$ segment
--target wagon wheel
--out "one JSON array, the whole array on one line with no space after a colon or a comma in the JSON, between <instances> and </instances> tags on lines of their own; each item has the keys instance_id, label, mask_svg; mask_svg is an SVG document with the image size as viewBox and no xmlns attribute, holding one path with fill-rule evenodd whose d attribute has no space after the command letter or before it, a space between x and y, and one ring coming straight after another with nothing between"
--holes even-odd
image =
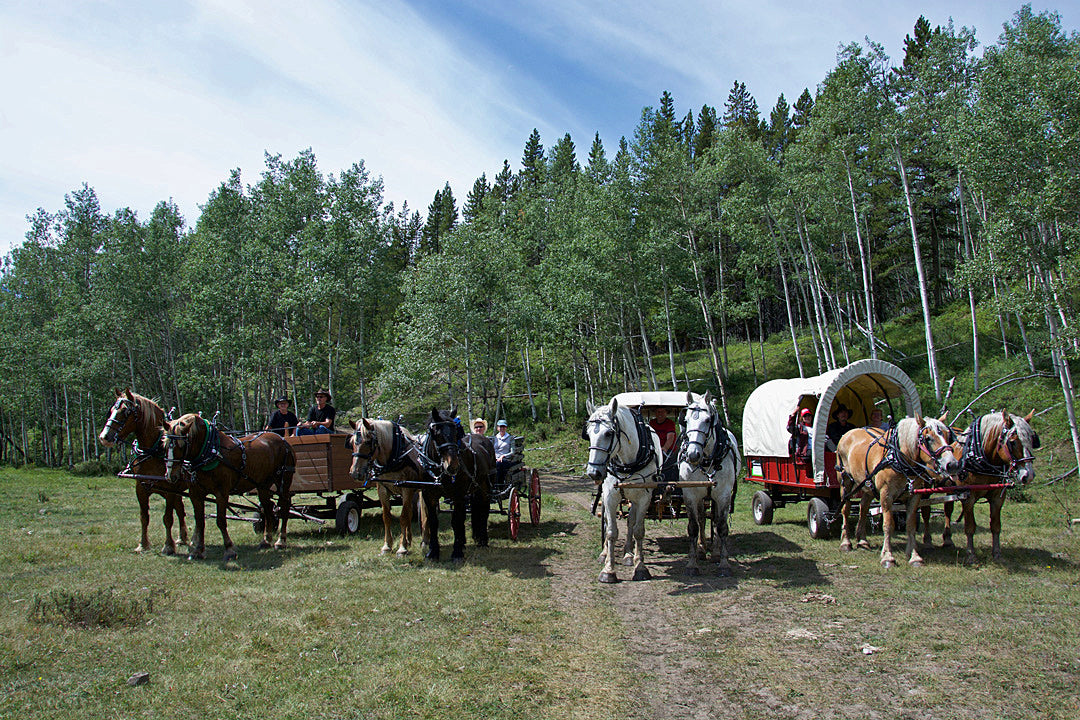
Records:
<instances>
[{"instance_id":1,"label":"wagon wheel","mask_svg":"<svg viewBox=\"0 0 1080 720\"><path fill-rule=\"evenodd\" d=\"M828 537L830 532L829 515L829 509L827 503L820 498L814 497L809 500L807 513L808 519L808 527L811 537L815 539L824 539Z\"/></svg>"},{"instance_id":2,"label":"wagon wheel","mask_svg":"<svg viewBox=\"0 0 1080 720\"><path fill-rule=\"evenodd\" d=\"M764 491L759 490L754 495L752 499L752 513L755 524L760 525L772 524L774 505L772 498Z\"/></svg>"},{"instance_id":3,"label":"wagon wheel","mask_svg":"<svg viewBox=\"0 0 1080 720\"><path fill-rule=\"evenodd\" d=\"M335 518L335 526L337 531L341 536L355 534L359 528L361 511L359 505L351 500L345 500L337 506Z\"/></svg>"},{"instance_id":4,"label":"wagon wheel","mask_svg":"<svg viewBox=\"0 0 1080 720\"><path fill-rule=\"evenodd\" d=\"M531 522L534 526L539 524L541 515L541 488L538 470L534 468L531 472L530 479L529 500L530 518Z\"/></svg>"},{"instance_id":5,"label":"wagon wheel","mask_svg":"<svg viewBox=\"0 0 1080 720\"><path fill-rule=\"evenodd\" d=\"M520 515L519 496L517 488L512 488L509 496L507 513L508 515L509 533L512 540L518 540L520 525Z\"/></svg>"}]
</instances>

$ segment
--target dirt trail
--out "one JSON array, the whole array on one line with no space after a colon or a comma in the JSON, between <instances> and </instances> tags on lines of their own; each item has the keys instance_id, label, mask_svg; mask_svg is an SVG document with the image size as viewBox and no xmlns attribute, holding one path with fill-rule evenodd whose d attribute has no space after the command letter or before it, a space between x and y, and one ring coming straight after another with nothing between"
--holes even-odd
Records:
<instances>
[{"instance_id":1,"label":"dirt trail","mask_svg":"<svg viewBox=\"0 0 1080 720\"><path fill-rule=\"evenodd\" d=\"M703 577L689 578L684 575L687 549L685 520L649 524L646 535L646 561L654 579L643 583L629 581L631 567L619 567L621 583L601 586L598 582L599 520L589 516L594 499L580 479L545 475L545 490L584 511L574 533L593 537L595 542L581 544L585 549L558 557L551 567L555 599L572 615L583 597L593 597L595 592L611 600L612 607L633 608L633 616L624 616L625 641L628 656L637 660L638 668L626 670L644 678L643 686L650 689L637 702L630 716L668 720L745 717L742 703L733 703L725 689L704 681L715 674L708 671L707 658L688 640L697 632L713 632L718 620L715 614L708 620L710 627L703 631L696 611L687 616L685 595L735 586L731 581L716 576L714 565L703 563ZM726 622L739 623L746 621L743 614L732 610Z\"/></svg>"}]
</instances>

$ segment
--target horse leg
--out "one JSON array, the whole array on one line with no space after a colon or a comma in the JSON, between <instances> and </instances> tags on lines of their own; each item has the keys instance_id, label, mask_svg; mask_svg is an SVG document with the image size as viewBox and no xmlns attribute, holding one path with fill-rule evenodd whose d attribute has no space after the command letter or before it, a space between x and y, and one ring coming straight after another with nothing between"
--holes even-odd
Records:
<instances>
[{"instance_id":1,"label":"horse leg","mask_svg":"<svg viewBox=\"0 0 1080 720\"><path fill-rule=\"evenodd\" d=\"M1005 500L1005 490L1000 490L989 496L990 514L990 526L992 538L992 557L995 562L1001 562L1002 558L1000 543L1001 517L1001 510Z\"/></svg>"},{"instance_id":2,"label":"horse leg","mask_svg":"<svg viewBox=\"0 0 1080 720\"><path fill-rule=\"evenodd\" d=\"M228 493L219 489L217 503L217 511L216 524L222 536L223 542L223 563L237 558L237 552L229 534L227 529Z\"/></svg>"},{"instance_id":3,"label":"horse leg","mask_svg":"<svg viewBox=\"0 0 1080 720\"><path fill-rule=\"evenodd\" d=\"M861 549L870 549L870 545L867 538L871 500L870 494L867 490L863 490L860 497L859 516L856 531L856 546Z\"/></svg>"},{"instance_id":4,"label":"horse leg","mask_svg":"<svg viewBox=\"0 0 1080 720\"><path fill-rule=\"evenodd\" d=\"M967 540L967 553L965 559L965 565L973 565L977 563L977 559L974 546L974 536L976 529L976 523L974 514L975 498L970 495L962 501L962 510Z\"/></svg>"},{"instance_id":5,"label":"horse leg","mask_svg":"<svg viewBox=\"0 0 1080 720\"><path fill-rule=\"evenodd\" d=\"M880 557L880 562L883 567L888 568L894 567L896 563L891 547L894 528L894 518L892 509L893 499L892 483L884 482L879 485L879 496L882 515L883 542Z\"/></svg>"},{"instance_id":6,"label":"horse leg","mask_svg":"<svg viewBox=\"0 0 1080 720\"><path fill-rule=\"evenodd\" d=\"M439 525L438 511L439 507L439 493L435 490L423 490L421 494L422 500L422 536L426 539L427 545L426 559L436 561L440 560Z\"/></svg>"},{"instance_id":7,"label":"horse leg","mask_svg":"<svg viewBox=\"0 0 1080 720\"><path fill-rule=\"evenodd\" d=\"M907 556L909 565L913 567L920 567L924 564L923 559L919 554L916 540L917 530L913 520L918 512L919 501L919 496L914 493L910 493L906 504L907 508L907 516L909 520L906 527L907 533ZM928 516L929 508L926 508Z\"/></svg>"},{"instance_id":8,"label":"horse leg","mask_svg":"<svg viewBox=\"0 0 1080 720\"><path fill-rule=\"evenodd\" d=\"M471 498L472 520L472 536L478 547L487 547L489 539L488 532L488 526L490 510L490 503L487 492L482 488L478 487L473 493Z\"/></svg>"},{"instance_id":9,"label":"horse leg","mask_svg":"<svg viewBox=\"0 0 1080 720\"><path fill-rule=\"evenodd\" d=\"M141 553L148 549L150 544L148 536L149 514L149 491L140 480L136 480L136 494L139 505L140 519L140 540L134 552Z\"/></svg>"},{"instance_id":10,"label":"horse leg","mask_svg":"<svg viewBox=\"0 0 1080 720\"><path fill-rule=\"evenodd\" d=\"M722 493L720 498L714 498L712 506L713 538L712 556L716 561L716 550L719 545L720 553L718 562L719 568L719 576L724 577L732 577L732 572L729 562L730 529L729 524L731 499Z\"/></svg>"},{"instance_id":11,"label":"horse leg","mask_svg":"<svg viewBox=\"0 0 1080 720\"><path fill-rule=\"evenodd\" d=\"M402 508L400 516L400 528L401 532L398 549L396 555L403 556L408 553L412 543L412 524L416 489L407 489L403 488L401 492L402 500Z\"/></svg>"},{"instance_id":12,"label":"horse leg","mask_svg":"<svg viewBox=\"0 0 1080 720\"><path fill-rule=\"evenodd\" d=\"M393 539L392 534L392 526L393 518L391 508L391 499L389 490L384 483L377 483L377 491L381 509L381 513L384 531L384 543L380 551L383 554L389 554L392 550ZM404 510L402 514L404 517Z\"/></svg>"},{"instance_id":13,"label":"horse leg","mask_svg":"<svg viewBox=\"0 0 1080 720\"><path fill-rule=\"evenodd\" d=\"M923 528L923 536L922 541L925 546L933 546L930 521L931 519L931 507L927 505L922 507L918 510L921 520Z\"/></svg>"},{"instance_id":14,"label":"horse leg","mask_svg":"<svg viewBox=\"0 0 1080 720\"><path fill-rule=\"evenodd\" d=\"M643 490L643 496L638 498L637 502L631 502L630 521L628 528L628 536L632 533L634 549L633 562L635 569L632 580L638 581L651 579L651 575L644 561L644 539L645 517L652 493L648 490Z\"/></svg>"},{"instance_id":15,"label":"horse leg","mask_svg":"<svg viewBox=\"0 0 1080 720\"><path fill-rule=\"evenodd\" d=\"M172 533L175 508L174 497L171 493L166 492L162 494L165 501L165 507L162 518L163 525L165 529L165 543L161 551L163 555L170 556L175 555L176 551L176 545ZM180 511L182 513L182 504Z\"/></svg>"},{"instance_id":16,"label":"horse leg","mask_svg":"<svg viewBox=\"0 0 1080 720\"><path fill-rule=\"evenodd\" d=\"M696 576L701 573L698 565L700 536L699 526L704 525L704 519L700 517L703 513L703 499L695 494L690 492L691 488L684 488L684 498L688 515L688 525L687 532L689 543L686 574L690 576Z\"/></svg>"},{"instance_id":17,"label":"horse leg","mask_svg":"<svg viewBox=\"0 0 1080 720\"><path fill-rule=\"evenodd\" d=\"M191 494L195 527L189 545L189 560L205 559L205 510L206 494L193 487Z\"/></svg>"},{"instance_id":18,"label":"horse leg","mask_svg":"<svg viewBox=\"0 0 1080 720\"><path fill-rule=\"evenodd\" d=\"M263 527L262 539L259 546L260 549L266 549L272 547L272 542L273 532L278 524L271 489L267 486L258 486L257 491L262 516L264 520Z\"/></svg>"},{"instance_id":19,"label":"horse leg","mask_svg":"<svg viewBox=\"0 0 1080 720\"><path fill-rule=\"evenodd\" d=\"M617 583L618 579L615 568L615 549L618 539L617 513L621 498L614 488L605 484L602 500L602 510L604 521L604 548L601 554L601 558L603 562L603 567L599 577L600 583Z\"/></svg>"},{"instance_id":20,"label":"horse leg","mask_svg":"<svg viewBox=\"0 0 1080 720\"><path fill-rule=\"evenodd\" d=\"M466 539L466 519L465 496L463 493L459 494L455 493L456 495L453 501L451 521L454 537L451 559L456 563L460 563L464 562L464 550Z\"/></svg>"},{"instance_id":21,"label":"horse leg","mask_svg":"<svg viewBox=\"0 0 1080 720\"><path fill-rule=\"evenodd\" d=\"M952 539L951 518L954 506L954 501L946 501L943 505L944 526L942 536L942 548L951 548L955 546Z\"/></svg>"},{"instance_id":22,"label":"horse leg","mask_svg":"<svg viewBox=\"0 0 1080 720\"><path fill-rule=\"evenodd\" d=\"M842 475L841 492L841 497L847 499L840 505L841 523L841 538L840 549L843 551L852 551L850 510L851 508L851 495L854 485L854 480L846 472Z\"/></svg>"}]
</instances>

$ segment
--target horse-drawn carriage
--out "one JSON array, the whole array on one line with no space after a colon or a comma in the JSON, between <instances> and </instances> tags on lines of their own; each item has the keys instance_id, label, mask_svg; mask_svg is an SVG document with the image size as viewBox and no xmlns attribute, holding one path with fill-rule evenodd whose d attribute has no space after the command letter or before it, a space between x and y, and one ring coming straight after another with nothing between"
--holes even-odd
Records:
<instances>
[{"instance_id":1,"label":"horse-drawn carriage","mask_svg":"<svg viewBox=\"0 0 1080 720\"><path fill-rule=\"evenodd\" d=\"M864 359L816 377L772 380L757 387L748 398L743 411L743 449L745 457L745 479L763 486L752 498L751 507L754 521L758 526L772 523L774 508L807 500L807 523L812 538L827 536L840 508L841 482L837 475L835 448L830 448L826 429L840 405L850 410L850 420L856 426L868 425L874 406L882 405L889 410L882 413L887 419L898 420L908 415L921 415L920 398L912 380L898 366L876 359ZM813 419L808 431L812 440L809 463L796 462L789 447L788 423L791 415L809 409Z\"/></svg>"},{"instance_id":2,"label":"horse-drawn carriage","mask_svg":"<svg viewBox=\"0 0 1080 720\"><path fill-rule=\"evenodd\" d=\"M585 474L597 484L594 512L600 506L603 569L599 578L602 583L618 582L615 570L615 547L618 537L617 520L627 518L627 534L623 562L635 567L633 580L649 579L650 575L643 558L644 518L688 517L688 574L698 574L698 558L708 548L720 565L721 574L731 574L728 562L728 517L733 500L739 451L733 435L725 428L708 393L704 396L682 392L625 392L614 397L608 405L594 409L581 433L589 443L589 457ZM647 422L645 416L661 408L677 411L683 435L668 453L663 452L659 435Z\"/></svg>"}]
</instances>

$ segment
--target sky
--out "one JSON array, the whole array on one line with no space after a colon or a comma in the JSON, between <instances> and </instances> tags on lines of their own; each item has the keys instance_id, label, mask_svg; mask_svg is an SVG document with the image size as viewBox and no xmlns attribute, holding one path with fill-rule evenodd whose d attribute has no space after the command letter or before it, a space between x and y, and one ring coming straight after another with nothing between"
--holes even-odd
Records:
<instances>
[{"instance_id":1,"label":"sky","mask_svg":"<svg viewBox=\"0 0 1080 720\"><path fill-rule=\"evenodd\" d=\"M107 214L129 206L145 221L159 201L172 199L192 226L209 194L237 168L245 184L257 184L268 152L289 160L311 147L325 176L362 162L373 177L383 178L385 200L423 212L446 181L460 204L481 172L491 180L507 159L517 171L527 137L537 128L546 149L569 132L582 160L598 132L610 158L622 136L631 139L644 107L657 106L663 90L672 93L679 118L710 104L720 112L735 81L744 82L765 117L782 92L791 105L806 87L812 92L835 64L838 47L868 38L883 45L896 64L902 60L904 39L921 13L932 23L972 27L982 45L993 45L1021 3L992 0L913 2L906 0L733 1L595 0L183 0L0 0L0 255L24 241L30 215L41 207L52 214L64 208L64 195L89 184ZM1057 10L1068 33L1080 23L1080 0L1032 3L1034 11Z\"/></svg>"}]
</instances>

